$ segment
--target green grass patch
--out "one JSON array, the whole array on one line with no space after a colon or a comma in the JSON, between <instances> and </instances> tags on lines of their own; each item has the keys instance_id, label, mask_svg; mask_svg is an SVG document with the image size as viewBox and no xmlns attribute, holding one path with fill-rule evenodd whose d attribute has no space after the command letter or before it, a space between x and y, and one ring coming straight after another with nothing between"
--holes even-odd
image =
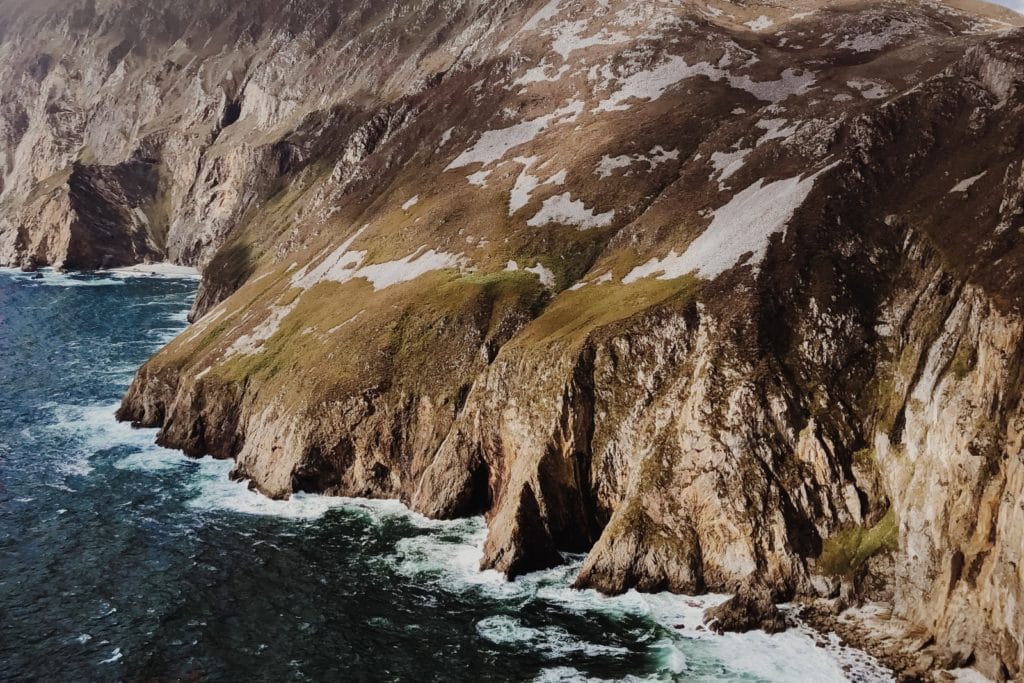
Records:
<instances>
[{"instance_id":1,"label":"green grass patch","mask_svg":"<svg viewBox=\"0 0 1024 683\"><path fill-rule=\"evenodd\" d=\"M835 576L849 576L854 574L872 557L880 553L895 551L898 547L898 525L895 512L891 507L886 514L875 526L868 528L860 526L845 530L838 533L824 542L822 552L818 559L818 566L823 573Z\"/></svg>"},{"instance_id":2,"label":"green grass patch","mask_svg":"<svg viewBox=\"0 0 1024 683\"><path fill-rule=\"evenodd\" d=\"M958 380L963 380L975 367L977 363L977 355L975 350L965 343L961 343L958 348L956 353L950 364L950 369L954 376Z\"/></svg>"},{"instance_id":3,"label":"green grass patch","mask_svg":"<svg viewBox=\"0 0 1024 683\"><path fill-rule=\"evenodd\" d=\"M873 465L875 461L875 449L870 447L861 449L853 453L852 459L854 463L865 465Z\"/></svg>"},{"instance_id":4,"label":"green grass patch","mask_svg":"<svg viewBox=\"0 0 1024 683\"><path fill-rule=\"evenodd\" d=\"M588 285L577 290L568 290L559 294L540 316L527 327L518 339L517 343L549 343L556 342L570 344L582 342L592 331L623 321L654 307L671 303L688 304L694 300L699 290L699 282L693 275L671 280L648 278L632 284L613 283Z\"/></svg>"},{"instance_id":5,"label":"green grass patch","mask_svg":"<svg viewBox=\"0 0 1024 683\"><path fill-rule=\"evenodd\" d=\"M459 275L457 271L436 271L415 280L376 291L362 278L343 283L322 282L304 291L292 289L282 293L279 302L294 303L294 308L282 319L273 335L253 354L233 356L214 371L222 377L271 391L286 401L300 403L312 396L332 396L374 385L381 388L397 385L446 392L465 383L464 371L478 361L481 343L502 331L509 319L530 317L547 296L534 275L521 273L504 273Z\"/></svg>"}]
</instances>

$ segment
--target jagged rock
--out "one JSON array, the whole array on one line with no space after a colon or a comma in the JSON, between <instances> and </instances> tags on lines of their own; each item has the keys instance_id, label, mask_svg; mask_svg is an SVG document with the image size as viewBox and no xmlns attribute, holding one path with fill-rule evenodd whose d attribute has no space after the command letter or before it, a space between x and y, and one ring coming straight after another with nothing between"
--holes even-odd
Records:
<instances>
[{"instance_id":1,"label":"jagged rock","mask_svg":"<svg viewBox=\"0 0 1024 683\"><path fill-rule=\"evenodd\" d=\"M838 597L841 589L841 582L834 577L819 575L812 575L811 580L815 592L818 597L831 599Z\"/></svg>"},{"instance_id":2,"label":"jagged rock","mask_svg":"<svg viewBox=\"0 0 1024 683\"><path fill-rule=\"evenodd\" d=\"M786 630L789 626L784 615L773 602L769 591L764 589L744 589L721 604L706 610L703 618L706 626L718 633L733 632L745 632L753 630L762 630L768 633L778 633Z\"/></svg>"}]
</instances>

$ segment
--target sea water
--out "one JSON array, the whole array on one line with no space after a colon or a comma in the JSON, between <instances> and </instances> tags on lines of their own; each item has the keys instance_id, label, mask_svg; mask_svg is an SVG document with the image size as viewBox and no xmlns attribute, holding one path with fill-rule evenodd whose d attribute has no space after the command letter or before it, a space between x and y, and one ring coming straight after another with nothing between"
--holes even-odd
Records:
<instances>
[{"instance_id":1,"label":"sea water","mask_svg":"<svg viewBox=\"0 0 1024 683\"><path fill-rule=\"evenodd\" d=\"M486 529L481 518L439 523L414 514L398 503L297 495L288 501L271 501L228 479L229 463L211 459L193 460L154 445L155 430L135 430L114 420L115 408L138 366L182 329L197 283L172 270L155 277L133 272L92 275L43 274L41 278L0 270L0 680L463 681L885 681L892 677L872 659L802 627L780 634L714 635L701 627L701 611L726 597L628 594L613 598L569 588L582 558L566 556L566 565L509 582L496 573L478 570Z\"/></svg>"}]
</instances>

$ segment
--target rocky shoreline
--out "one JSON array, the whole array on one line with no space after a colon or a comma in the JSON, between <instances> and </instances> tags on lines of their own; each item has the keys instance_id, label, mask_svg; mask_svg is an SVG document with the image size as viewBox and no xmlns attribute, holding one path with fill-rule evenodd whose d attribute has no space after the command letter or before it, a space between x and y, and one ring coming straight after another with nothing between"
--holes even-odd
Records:
<instances>
[{"instance_id":1,"label":"rocky shoreline","mask_svg":"<svg viewBox=\"0 0 1024 683\"><path fill-rule=\"evenodd\" d=\"M873 656L893 671L900 682L956 680L950 670L969 666L970 662L954 662L948 658L948 654L939 649L927 632L893 618L890 607L879 603L870 604L859 608L843 607L832 601L815 601L804 607L800 613L803 620L818 631L837 634L844 642Z\"/></svg>"},{"instance_id":2,"label":"rocky shoreline","mask_svg":"<svg viewBox=\"0 0 1024 683\"><path fill-rule=\"evenodd\" d=\"M102 4L75 0L71 9L46 1L12 8L0 46L0 140L7 168L0 194L0 264L92 270L164 260L202 270L190 327L139 370L117 417L159 431L159 444L234 461L233 476L273 499L303 492L397 500L435 520L483 513L489 528L482 565L513 576L556 565L564 552L587 553L575 585L617 595L628 590L739 594L711 617L721 628L782 627L775 603L821 599L811 617L886 657L907 675L967 665L1000 682L1024 675L1024 506L1024 160L1024 17L974 0L853 2L506 1L229 3L207 0L162 12L130 0ZM893 617L863 628L825 617L839 606L883 602Z\"/></svg>"}]
</instances>

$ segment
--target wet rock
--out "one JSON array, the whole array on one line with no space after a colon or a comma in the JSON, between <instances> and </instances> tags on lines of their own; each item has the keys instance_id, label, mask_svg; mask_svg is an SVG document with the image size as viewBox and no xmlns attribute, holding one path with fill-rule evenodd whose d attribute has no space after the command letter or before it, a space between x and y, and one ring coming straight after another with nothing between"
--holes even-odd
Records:
<instances>
[{"instance_id":1,"label":"wet rock","mask_svg":"<svg viewBox=\"0 0 1024 683\"><path fill-rule=\"evenodd\" d=\"M770 634L785 631L789 626L785 616L774 603L768 590L747 588L741 591L720 605L707 609L704 616L704 623L712 630L718 633L733 632L745 632L753 630L762 630Z\"/></svg>"}]
</instances>

